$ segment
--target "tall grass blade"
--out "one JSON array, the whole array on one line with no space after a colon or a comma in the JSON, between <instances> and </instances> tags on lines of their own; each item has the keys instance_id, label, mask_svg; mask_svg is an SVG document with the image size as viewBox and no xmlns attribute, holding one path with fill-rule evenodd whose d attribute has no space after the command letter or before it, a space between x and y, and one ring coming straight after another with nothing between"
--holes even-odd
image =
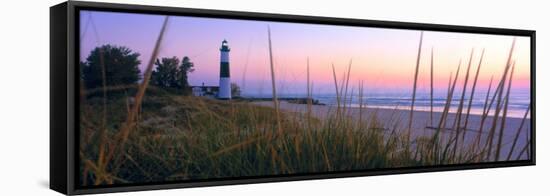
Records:
<instances>
[{"instance_id":1,"label":"tall grass blade","mask_svg":"<svg viewBox=\"0 0 550 196\"><path fill-rule=\"evenodd\" d=\"M435 136L433 142L435 143L436 142L435 138L439 143L439 134L441 130L446 128L447 118L452 102L457 81L460 71L461 64L462 60L460 60L459 63L456 74L454 78L453 84L450 87L446 101L445 106L443 113L440 118L440 122L439 122ZM446 144L446 146L443 153L443 157L444 159L448 148L451 143L451 133L449 133L448 140Z\"/></svg>"},{"instance_id":2,"label":"tall grass blade","mask_svg":"<svg viewBox=\"0 0 550 196\"><path fill-rule=\"evenodd\" d=\"M434 92L433 81L433 75L434 55L433 46L431 49L430 72L430 126L433 126L433 96Z\"/></svg>"},{"instance_id":3,"label":"tall grass blade","mask_svg":"<svg viewBox=\"0 0 550 196\"><path fill-rule=\"evenodd\" d=\"M433 152L433 157L438 157L439 150L439 146L436 144L439 144L441 131L443 129L446 127L447 116L449 112L452 100L453 94L454 96L454 91L458 77L459 73L460 73L461 61L459 61L459 62L454 80L451 86L451 81L453 77L451 72L450 78L449 76L448 90L444 108L440 117L440 119L437 128L436 126L436 131L433 137L430 148Z\"/></svg>"},{"instance_id":4,"label":"tall grass blade","mask_svg":"<svg viewBox=\"0 0 550 196\"><path fill-rule=\"evenodd\" d=\"M516 160L520 160L524 153L530 149L531 143L531 138L528 138L527 141L522 149L516 158ZM531 158L530 157L529 152L527 155L527 159ZM529 132L528 130L527 132Z\"/></svg>"},{"instance_id":5,"label":"tall grass blade","mask_svg":"<svg viewBox=\"0 0 550 196\"><path fill-rule=\"evenodd\" d=\"M474 79L473 85L472 87L468 105L468 108L466 114L464 128L466 130L468 129L469 118L470 116L471 108L474 98L476 88L479 74L483 59L485 51L485 49L483 49L481 55L476 72ZM462 135L462 141L464 141L466 133L466 131L465 130Z\"/></svg>"},{"instance_id":6,"label":"tall grass blade","mask_svg":"<svg viewBox=\"0 0 550 196\"><path fill-rule=\"evenodd\" d=\"M410 143L410 139L412 126L414 111L414 107L416 95L417 88L418 74L419 70L421 53L423 38L423 31L421 31L419 44L417 57L416 64L415 74L414 78L413 89L411 105L410 113L409 118L407 136L407 150Z\"/></svg>"},{"instance_id":7,"label":"tall grass blade","mask_svg":"<svg viewBox=\"0 0 550 196\"><path fill-rule=\"evenodd\" d=\"M169 20L169 16L165 16L163 23L150 58L150 60L147 65L142 83L138 87L138 91L135 96L135 102L130 111L125 122L122 126L120 132L116 135L117 140L110 149L111 149L105 161L107 163L112 160L112 159L115 154L121 155L120 151L123 149L126 142L131 131L134 127L136 123L133 121L135 120L142 102L148 85L150 80L154 63L157 58L160 48Z\"/></svg>"},{"instance_id":8,"label":"tall grass blade","mask_svg":"<svg viewBox=\"0 0 550 196\"><path fill-rule=\"evenodd\" d=\"M102 86L101 90L103 94L102 95L102 113L101 126L98 137L99 139L97 164L98 168L104 171L105 165L105 152L107 144L106 132L107 132L107 95L106 72L106 67L105 63L103 47L99 47L99 57L101 72L101 78ZM96 38L97 45L101 44L99 33L91 12L88 16L88 22L85 26L91 25L93 30L94 35ZM83 34L84 37L87 30L86 26ZM97 181L102 182L101 176Z\"/></svg>"},{"instance_id":9,"label":"tall grass blade","mask_svg":"<svg viewBox=\"0 0 550 196\"><path fill-rule=\"evenodd\" d=\"M492 151L494 135L495 131L496 131L498 118L500 114L503 90L507 76L509 68L510 68L511 60L515 45L516 41L516 38L514 38L510 50L507 62L505 66L505 69L503 74L499 85L500 89L497 88L498 94L497 102L494 114L493 116L493 120L490 131L490 139L488 143L487 158L488 160ZM498 156L499 155L495 156L495 162L498 157Z\"/></svg>"},{"instance_id":10,"label":"tall grass blade","mask_svg":"<svg viewBox=\"0 0 550 196\"><path fill-rule=\"evenodd\" d=\"M345 84L345 88L343 102L344 106L343 111L344 114L346 114L347 97L348 93L349 80L351 69L352 64L352 60L351 58L348 67L347 74L345 76L346 79Z\"/></svg>"},{"instance_id":11,"label":"tall grass blade","mask_svg":"<svg viewBox=\"0 0 550 196\"><path fill-rule=\"evenodd\" d=\"M489 103L489 98L491 90L493 80L493 76L492 75L489 84L489 85L486 96L482 113L481 118L480 126L478 130L478 134L476 137L476 142L474 150L475 153L476 148L478 148L481 144L481 137L483 130L485 121L487 118L489 111L490 107L488 103Z\"/></svg>"},{"instance_id":12,"label":"tall grass blade","mask_svg":"<svg viewBox=\"0 0 550 196\"><path fill-rule=\"evenodd\" d=\"M509 152L506 160L509 161L512 155L518 140L519 136L524 125L528 114L529 114L531 108L531 104L530 103L523 117L519 127L515 135L511 148Z\"/></svg>"},{"instance_id":13,"label":"tall grass blade","mask_svg":"<svg viewBox=\"0 0 550 196\"><path fill-rule=\"evenodd\" d=\"M281 135L282 133L281 121L279 107L279 103L277 95L276 86L275 70L273 60L272 48L271 33L269 25L268 27L268 35L269 53L270 67L272 86L272 91L273 101L276 113L277 125L278 134Z\"/></svg>"},{"instance_id":14,"label":"tall grass blade","mask_svg":"<svg viewBox=\"0 0 550 196\"><path fill-rule=\"evenodd\" d=\"M458 107L457 114L456 112L457 117L455 121L455 125L453 127L455 130L455 141L452 153L452 156L455 157L458 146L459 139L459 135L461 131L462 110L463 110L465 95L467 90L467 86L469 78L469 74L474 51L474 49L471 49L471 52L468 65L467 68L465 78L463 84L462 92Z\"/></svg>"},{"instance_id":15,"label":"tall grass blade","mask_svg":"<svg viewBox=\"0 0 550 196\"><path fill-rule=\"evenodd\" d=\"M506 94L504 100L504 106L503 113L501 121L499 136L498 141L496 148L495 162L496 160L497 162L500 156L500 152L502 147L502 143L504 131L504 129L506 125L507 111L508 111L509 99L511 88L514 71L515 65L512 65L512 67L510 75L508 82L508 86ZM515 63L516 62L512 63L515 64Z\"/></svg>"},{"instance_id":16,"label":"tall grass blade","mask_svg":"<svg viewBox=\"0 0 550 196\"><path fill-rule=\"evenodd\" d=\"M468 107L465 119L465 124L464 126L467 130L467 127L469 120L471 109L472 103L474 99L475 92L477 85L479 74L482 64L485 52L485 49L483 49L481 54L480 58L474 79L468 105Z\"/></svg>"},{"instance_id":17,"label":"tall grass blade","mask_svg":"<svg viewBox=\"0 0 550 196\"><path fill-rule=\"evenodd\" d=\"M359 126L359 130L362 130L363 118L363 107L364 87L363 81L360 81L359 84L359 90L358 94L359 98L359 120L358 122Z\"/></svg>"},{"instance_id":18,"label":"tall grass blade","mask_svg":"<svg viewBox=\"0 0 550 196\"><path fill-rule=\"evenodd\" d=\"M336 75L335 67L333 63L332 65L333 75L335 87L337 103L337 113L336 115L338 119L340 115L340 96L341 96L338 89L338 83Z\"/></svg>"},{"instance_id":19,"label":"tall grass blade","mask_svg":"<svg viewBox=\"0 0 550 196\"><path fill-rule=\"evenodd\" d=\"M311 124L310 119L311 121L312 103L312 98L311 89L310 84L311 86L310 79L310 71L309 60L309 56L307 59L307 90L307 111L308 125Z\"/></svg>"}]
</instances>

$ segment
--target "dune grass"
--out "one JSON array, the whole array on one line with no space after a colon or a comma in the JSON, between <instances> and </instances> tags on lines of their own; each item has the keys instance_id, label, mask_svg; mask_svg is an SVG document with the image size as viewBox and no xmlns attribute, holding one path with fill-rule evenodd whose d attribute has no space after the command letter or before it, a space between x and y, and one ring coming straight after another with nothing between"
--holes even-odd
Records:
<instances>
[{"instance_id":1,"label":"dune grass","mask_svg":"<svg viewBox=\"0 0 550 196\"><path fill-rule=\"evenodd\" d=\"M384 133L372 128L380 122L366 121L360 124L355 124L350 121L334 115L322 121L315 119L306 120L307 116L301 113L284 114L281 119L281 129L286 133L272 138L271 133L277 130L276 110L270 107L262 107L243 102L234 102L230 103L202 98L182 96L149 96L144 99L142 113L144 120L137 124L120 155L122 160L120 164L107 164L105 169L109 174L101 174L96 165L91 165L97 154L98 135L93 131L101 122L102 116L97 107L101 99L94 98L87 101L87 105L82 108L86 111L86 118L81 119L82 129L91 134L81 150L84 168L87 172L83 181L99 184L186 179L220 178L227 177L319 172L419 165L422 164L398 152L399 140L396 135L395 142L385 144ZM126 111L124 99L109 99L109 119L124 120ZM116 122L106 125L107 143L117 142L116 137L120 128Z\"/></svg>"}]
</instances>

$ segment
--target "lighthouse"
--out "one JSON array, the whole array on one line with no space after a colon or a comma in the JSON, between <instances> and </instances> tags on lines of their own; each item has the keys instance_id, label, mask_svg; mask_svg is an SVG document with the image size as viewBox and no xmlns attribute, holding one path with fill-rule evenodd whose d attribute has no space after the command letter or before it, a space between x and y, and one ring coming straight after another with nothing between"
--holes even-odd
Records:
<instances>
[{"instance_id":1,"label":"lighthouse","mask_svg":"<svg viewBox=\"0 0 550 196\"><path fill-rule=\"evenodd\" d=\"M227 100L231 99L231 85L230 76L229 57L229 53L230 49L228 46L228 42L225 40L223 40L222 45L220 49L221 54L220 63L220 75L219 86L218 99L222 99Z\"/></svg>"}]
</instances>

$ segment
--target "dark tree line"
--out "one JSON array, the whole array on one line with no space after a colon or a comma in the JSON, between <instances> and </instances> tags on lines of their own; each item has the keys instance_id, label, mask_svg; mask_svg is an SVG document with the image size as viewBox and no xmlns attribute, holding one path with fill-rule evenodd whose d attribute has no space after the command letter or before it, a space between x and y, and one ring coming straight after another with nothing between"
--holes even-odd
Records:
<instances>
[{"instance_id":1,"label":"dark tree line","mask_svg":"<svg viewBox=\"0 0 550 196\"><path fill-rule=\"evenodd\" d=\"M87 57L85 62L81 62L81 76L87 88L91 89L101 87L103 86L103 78L105 78L105 86L114 86L132 84L136 83L142 78L138 66L141 62L137 58L141 55L133 51L126 47L121 47L109 45L104 45L93 49L88 57ZM104 73L106 77L102 77Z\"/></svg>"},{"instance_id":2,"label":"dark tree line","mask_svg":"<svg viewBox=\"0 0 550 196\"><path fill-rule=\"evenodd\" d=\"M86 88L90 89L103 87L105 81L105 86L115 86L136 84L143 78L139 68L140 62L138 58L141 55L124 46L116 46L107 44L93 49L85 61L80 63L80 76L83 81ZM151 78L151 84L159 87L166 88L179 89L182 93L187 95L191 92L188 80L188 74L194 71L194 65L188 57L184 57L181 61L176 57L157 59L155 63L155 69L152 73Z\"/></svg>"},{"instance_id":3,"label":"dark tree line","mask_svg":"<svg viewBox=\"0 0 550 196\"><path fill-rule=\"evenodd\" d=\"M156 68L152 73L151 80L152 84L161 87L170 88L181 89L184 94L189 94L191 89L188 81L188 73L193 72L194 65L188 57L183 57L182 62L176 57L167 58L157 59L155 63Z\"/></svg>"}]
</instances>

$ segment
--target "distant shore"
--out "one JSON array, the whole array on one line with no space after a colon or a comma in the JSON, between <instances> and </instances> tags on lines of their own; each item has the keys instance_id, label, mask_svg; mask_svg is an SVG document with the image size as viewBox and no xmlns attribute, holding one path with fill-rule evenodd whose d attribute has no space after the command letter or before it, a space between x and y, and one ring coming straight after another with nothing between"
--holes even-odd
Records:
<instances>
[{"instance_id":1,"label":"distant shore","mask_svg":"<svg viewBox=\"0 0 550 196\"><path fill-rule=\"evenodd\" d=\"M279 101L283 101L288 103L299 104L308 104L309 102L313 105L326 105L325 103L321 103L318 99L310 98L299 98L301 97L296 98L284 97L282 98L278 98ZM238 97L233 99L239 100L254 102L260 102L271 101L272 99L273 98L257 97Z\"/></svg>"}]
</instances>

